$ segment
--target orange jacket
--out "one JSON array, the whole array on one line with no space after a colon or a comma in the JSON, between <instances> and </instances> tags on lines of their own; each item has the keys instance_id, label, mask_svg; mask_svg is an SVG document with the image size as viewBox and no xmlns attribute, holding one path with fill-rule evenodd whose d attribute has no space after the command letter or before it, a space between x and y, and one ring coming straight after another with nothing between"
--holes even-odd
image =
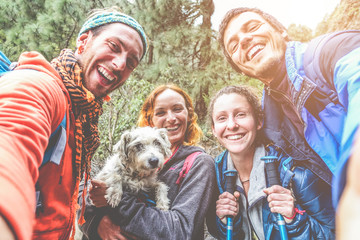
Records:
<instances>
[{"instance_id":1,"label":"orange jacket","mask_svg":"<svg viewBox=\"0 0 360 240\"><path fill-rule=\"evenodd\" d=\"M75 212L74 202L71 201L75 187L75 179L72 169L72 149L75 149L73 137L73 126L68 119L73 117L70 110L70 99L68 93L55 69L37 52L27 52L20 56L18 69L3 76L0 80L0 197L0 213L8 222L13 229L18 239L69 239ZM67 144L59 166L50 161L39 169L50 136L60 123L67 111ZM38 182L42 196L43 208L35 213L35 183Z\"/></svg>"}]
</instances>

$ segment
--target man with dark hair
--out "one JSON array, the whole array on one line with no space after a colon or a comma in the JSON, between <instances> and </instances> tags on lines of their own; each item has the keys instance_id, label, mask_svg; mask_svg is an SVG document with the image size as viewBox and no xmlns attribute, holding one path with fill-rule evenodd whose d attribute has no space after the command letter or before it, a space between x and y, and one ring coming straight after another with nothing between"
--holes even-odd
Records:
<instances>
[{"instance_id":1,"label":"man with dark hair","mask_svg":"<svg viewBox=\"0 0 360 240\"><path fill-rule=\"evenodd\" d=\"M290 41L284 26L272 16L258 9L252 8L238 8L229 11L223 19L219 31L219 41L227 60L236 71L258 79L265 84L263 99L263 104L265 116L264 131L268 138L288 153L294 160L310 169L330 185L332 176L335 173L333 201L336 206L345 183L345 173L348 159L352 152L353 139L360 122L360 90L360 31L355 30L339 32L321 36L308 43Z\"/></svg>"},{"instance_id":2,"label":"man with dark hair","mask_svg":"<svg viewBox=\"0 0 360 240\"><path fill-rule=\"evenodd\" d=\"M146 36L143 29L135 19L120 12L114 8L94 12L83 26L77 38L77 48L76 53L69 49L62 50L59 56L49 63L38 52L26 52L21 55L16 69L3 75L0 82L0 200L0 231L2 236L7 236L11 239L69 239L71 231L74 230L74 223L80 179L88 177L91 159L99 144L98 119L102 111L103 100L110 100L108 94L119 87L124 83L146 53L147 45ZM52 143L50 135L61 125L56 143ZM49 161L44 164L47 147L54 148Z\"/></svg>"}]
</instances>

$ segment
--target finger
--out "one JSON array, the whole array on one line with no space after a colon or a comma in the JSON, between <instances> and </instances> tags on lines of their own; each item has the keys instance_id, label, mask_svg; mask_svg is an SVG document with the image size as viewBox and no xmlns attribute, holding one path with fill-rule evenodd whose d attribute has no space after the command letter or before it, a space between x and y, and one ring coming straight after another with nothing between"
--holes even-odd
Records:
<instances>
[{"instance_id":1,"label":"finger","mask_svg":"<svg viewBox=\"0 0 360 240\"><path fill-rule=\"evenodd\" d=\"M227 205L232 206L237 206L237 202L235 198L234 199L230 199L226 198L227 199L220 199L216 201L217 206L218 205L222 205L227 206Z\"/></svg>"},{"instance_id":2,"label":"finger","mask_svg":"<svg viewBox=\"0 0 360 240\"><path fill-rule=\"evenodd\" d=\"M91 180L91 184L94 188L101 187L105 187L107 186L105 182L100 180L94 179Z\"/></svg>"},{"instance_id":3,"label":"finger","mask_svg":"<svg viewBox=\"0 0 360 240\"><path fill-rule=\"evenodd\" d=\"M294 199L290 192L288 193L283 193L279 194L277 193L273 193L269 195L268 194L267 201L269 202L276 201L280 201L287 202L285 201L293 202L294 200Z\"/></svg>"},{"instance_id":4,"label":"finger","mask_svg":"<svg viewBox=\"0 0 360 240\"><path fill-rule=\"evenodd\" d=\"M232 194L228 192L226 192L222 193L219 197L219 199L228 199L234 201L236 201L236 197Z\"/></svg>"}]
</instances>

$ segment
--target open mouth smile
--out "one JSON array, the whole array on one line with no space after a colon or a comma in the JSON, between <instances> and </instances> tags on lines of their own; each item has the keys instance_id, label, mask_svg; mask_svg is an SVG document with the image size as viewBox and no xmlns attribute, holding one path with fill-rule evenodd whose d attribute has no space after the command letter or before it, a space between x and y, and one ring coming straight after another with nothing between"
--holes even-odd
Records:
<instances>
[{"instance_id":1,"label":"open mouth smile","mask_svg":"<svg viewBox=\"0 0 360 240\"><path fill-rule=\"evenodd\" d=\"M103 67L102 66L98 66L97 69L99 73L104 79L106 81L105 84L109 84L113 82L115 79L116 81L116 77L112 75Z\"/></svg>"},{"instance_id":2,"label":"open mouth smile","mask_svg":"<svg viewBox=\"0 0 360 240\"><path fill-rule=\"evenodd\" d=\"M234 135L226 136L226 139L231 140L237 140L241 139L246 135L244 134L238 134Z\"/></svg>"},{"instance_id":3,"label":"open mouth smile","mask_svg":"<svg viewBox=\"0 0 360 240\"><path fill-rule=\"evenodd\" d=\"M166 127L167 131L171 132L175 131L179 129L179 126L174 126L176 127Z\"/></svg>"},{"instance_id":4,"label":"open mouth smile","mask_svg":"<svg viewBox=\"0 0 360 240\"><path fill-rule=\"evenodd\" d=\"M256 44L258 45L253 46L248 52L246 56L248 61L252 60L255 56L259 54L265 47L265 45L260 44Z\"/></svg>"}]
</instances>

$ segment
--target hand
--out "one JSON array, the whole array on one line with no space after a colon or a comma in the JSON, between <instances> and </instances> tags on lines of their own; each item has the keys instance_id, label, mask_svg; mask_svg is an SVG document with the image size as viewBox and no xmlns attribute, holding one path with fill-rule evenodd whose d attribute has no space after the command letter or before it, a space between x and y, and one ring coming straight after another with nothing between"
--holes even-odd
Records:
<instances>
[{"instance_id":1,"label":"hand","mask_svg":"<svg viewBox=\"0 0 360 240\"><path fill-rule=\"evenodd\" d=\"M239 210L239 205L237 200L240 196L240 192L234 191L234 195L228 192L225 192L219 196L219 198L216 203L216 215L221 219L224 224L226 224L226 216L231 216L235 217L238 214Z\"/></svg>"},{"instance_id":2,"label":"hand","mask_svg":"<svg viewBox=\"0 0 360 240\"><path fill-rule=\"evenodd\" d=\"M343 240L348 239L352 239L360 234L360 207L358 203L360 202L360 185L359 180L360 158L360 131L359 129L356 139L352 148L353 152L349 160L347 170L347 175L346 177L347 181L341 198L338 206L336 218L336 239Z\"/></svg>"},{"instance_id":3,"label":"hand","mask_svg":"<svg viewBox=\"0 0 360 240\"><path fill-rule=\"evenodd\" d=\"M108 216L104 216L101 220L100 222L97 230L100 237L104 240L122 240L133 239L137 239L136 237L132 235L121 230L120 226L114 224Z\"/></svg>"},{"instance_id":4,"label":"hand","mask_svg":"<svg viewBox=\"0 0 360 240\"><path fill-rule=\"evenodd\" d=\"M288 218L290 218L294 215L295 211L294 206L294 199L292 195L290 190L278 185L274 185L274 186L264 189L263 191L268 195L267 200L269 203L269 207L272 213L279 213L284 216ZM286 223L290 223L293 219L287 219L285 218Z\"/></svg>"},{"instance_id":5,"label":"hand","mask_svg":"<svg viewBox=\"0 0 360 240\"><path fill-rule=\"evenodd\" d=\"M0 215L0 232L1 234L0 239L9 240L15 240L15 236L5 219Z\"/></svg>"},{"instance_id":6,"label":"hand","mask_svg":"<svg viewBox=\"0 0 360 240\"><path fill-rule=\"evenodd\" d=\"M104 240L113 240L117 239L120 240L126 240L126 237L121 234L121 230L120 226L118 226L112 223L111 219L107 216L104 216L101 220L100 222L97 230L100 237Z\"/></svg>"},{"instance_id":7,"label":"hand","mask_svg":"<svg viewBox=\"0 0 360 240\"><path fill-rule=\"evenodd\" d=\"M93 180L92 179L90 188L89 193L90 198L95 206L97 207L101 207L108 206L107 200L105 198L107 187L106 183L100 180Z\"/></svg>"}]
</instances>

